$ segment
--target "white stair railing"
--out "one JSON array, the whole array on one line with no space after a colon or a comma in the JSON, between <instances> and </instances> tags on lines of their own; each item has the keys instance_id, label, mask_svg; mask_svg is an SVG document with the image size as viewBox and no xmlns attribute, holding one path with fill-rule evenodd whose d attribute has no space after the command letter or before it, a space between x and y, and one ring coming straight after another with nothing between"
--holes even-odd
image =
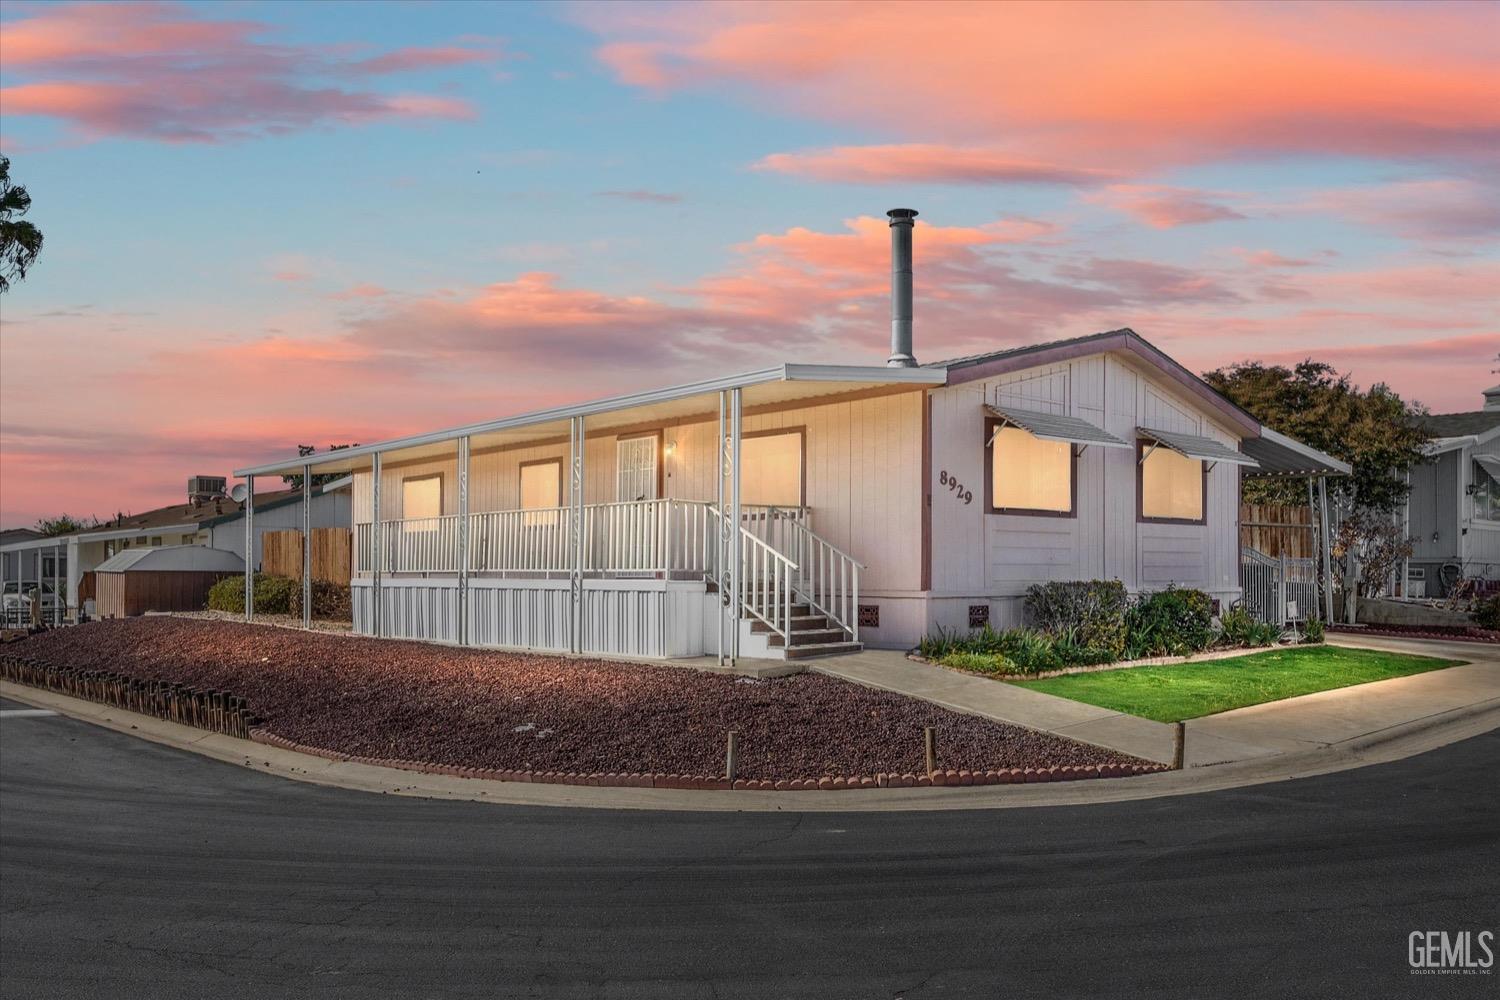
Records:
<instances>
[{"instance_id":1,"label":"white stair railing","mask_svg":"<svg viewBox=\"0 0 1500 1000\"><path fill-rule=\"evenodd\" d=\"M775 537L782 540L783 550L791 554L799 568L792 584L797 597L846 632L852 641L859 641L858 605L860 573L866 566L807 527L807 517L799 515L780 515Z\"/></svg>"},{"instance_id":2,"label":"white stair railing","mask_svg":"<svg viewBox=\"0 0 1500 1000\"><path fill-rule=\"evenodd\" d=\"M764 624L788 644L790 639L793 598L792 582L798 565L741 524L738 536L740 567L736 598L741 611ZM705 505L711 521L710 547L716 548L723 516L715 506ZM713 576L719 577L715 555Z\"/></svg>"}]
</instances>

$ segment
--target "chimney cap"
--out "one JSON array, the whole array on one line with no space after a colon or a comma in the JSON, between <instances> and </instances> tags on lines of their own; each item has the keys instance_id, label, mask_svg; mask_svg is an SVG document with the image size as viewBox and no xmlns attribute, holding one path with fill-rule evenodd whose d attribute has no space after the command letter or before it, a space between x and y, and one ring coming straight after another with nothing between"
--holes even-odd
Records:
<instances>
[{"instance_id":1,"label":"chimney cap","mask_svg":"<svg viewBox=\"0 0 1500 1000\"><path fill-rule=\"evenodd\" d=\"M886 215L890 218L892 226L902 221L910 221L916 218L919 213L916 209L902 208L894 208L887 211Z\"/></svg>"}]
</instances>

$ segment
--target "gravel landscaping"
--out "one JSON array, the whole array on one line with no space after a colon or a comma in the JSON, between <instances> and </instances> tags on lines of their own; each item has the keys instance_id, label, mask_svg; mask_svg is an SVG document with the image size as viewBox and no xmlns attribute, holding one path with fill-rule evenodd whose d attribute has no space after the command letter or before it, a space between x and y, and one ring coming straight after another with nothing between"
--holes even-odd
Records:
<instances>
[{"instance_id":1,"label":"gravel landscaping","mask_svg":"<svg viewBox=\"0 0 1500 1000\"><path fill-rule=\"evenodd\" d=\"M692 669L451 647L392 640L299 632L277 627L170 617L151 617L96 622L34 635L11 649L42 664L100 670L224 691L243 697L268 731L298 743L360 756L407 759L467 767L545 771L722 774L726 731L739 732L741 777L771 779L924 771L923 727L938 730L939 767L975 770L1145 763L1130 756L1040 732L949 711L914 699L812 674L765 680L710 674Z\"/></svg>"}]
</instances>

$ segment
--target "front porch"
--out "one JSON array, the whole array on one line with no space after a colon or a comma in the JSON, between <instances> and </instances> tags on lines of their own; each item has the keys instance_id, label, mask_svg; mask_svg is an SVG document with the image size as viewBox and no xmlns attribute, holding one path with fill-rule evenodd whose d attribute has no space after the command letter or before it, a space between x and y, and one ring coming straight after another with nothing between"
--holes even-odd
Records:
<instances>
[{"instance_id":1,"label":"front porch","mask_svg":"<svg viewBox=\"0 0 1500 1000\"><path fill-rule=\"evenodd\" d=\"M566 507L530 508L386 521L357 523L353 596L355 630L362 633L500 647L569 651L575 557L581 585L578 652L673 658L699 656L717 650L722 612L721 586L739 596L740 619L727 627L738 630L739 655L762 658L800 657L854 651L859 648L858 604L862 564L812 531L810 509L742 504L739 533L732 532L717 506L707 501L657 499ZM738 585L727 582L732 554L727 546L738 547Z\"/></svg>"},{"instance_id":2,"label":"front porch","mask_svg":"<svg viewBox=\"0 0 1500 1000\"><path fill-rule=\"evenodd\" d=\"M252 492L255 475L346 473L353 474L355 629L360 633L471 645L648 657L793 658L858 650L862 641L861 602L870 584L909 603L920 584L922 510L920 482L924 388L942 382L940 371L788 365L739 377L546 412L243 470Z\"/></svg>"}]
</instances>

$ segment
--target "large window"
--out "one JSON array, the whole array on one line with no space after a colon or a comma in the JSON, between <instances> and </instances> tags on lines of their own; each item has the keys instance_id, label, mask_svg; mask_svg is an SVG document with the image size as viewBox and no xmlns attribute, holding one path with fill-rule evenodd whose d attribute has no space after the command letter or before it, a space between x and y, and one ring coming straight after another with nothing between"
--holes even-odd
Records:
<instances>
[{"instance_id":1,"label":"large window","mask_svg":"<svg viewBox=\"0 0 1500 1000\"><path fill-rule=\"evenodd\" d=\"M1500 522L1500 480L1476 460L1473 464L1474 502L1474 518L1483 520Z\"/></svg>"},{"instance_id":2,"label":"large window","mask_svg":"<svg viewBox=\"0 0 1500 1000\"><path fill-rule=\"evenodd\" d=\"M990 509L997 512L1043 514L1069 517L1074 511L1074 483L1075 467L1072 444L1068 442L1043 440L1023 428L988 421L987 432L990 436L989 469Z\"/></svg>"},{"instance_id":3,"label":"large window","mask_svg":"<svg viewBox=\"0 0 1500 1000\"><path fill-rule=\"evenodd\" d=\"M442 515L442 480L439 474L421 476L402 479L402 519L409 520L438 517Z\"/></svg>"},{"instance_id":4,"label":"large window","mask_svg":"<svg viewBox=\"0 0 1500 1000\"><path fill-rule=\"evenodd\" d=\"M1203 461L1188 458L1154 442L1140 442L1140 453L1143 457L1139 463L1140 517L1144 520L1195 523L1204 522L1204 500L1206 480Z\"/></svg>"},{"instance_id":5,"label":"large window","mask_svg":"<svg viewBox=\"0 0 1500 1000\"><path fill-rule=\"evenodd\" d=\"M798 507L804 504L803 481L803 432L799 430L746 434L741 441L741 503L784 507Z\"/></svg>"},{"instance_id":6,"label":"large window","mask_svg":"<svg viewBox=\"0 0 1500 1000\"><path fill-rule=\"evenodd\" d=\"M522 509L531 510L560 507L562 503L562 463L560 459L523 463L520 467L520 505Z\"/></svg>"}]
</instances>

